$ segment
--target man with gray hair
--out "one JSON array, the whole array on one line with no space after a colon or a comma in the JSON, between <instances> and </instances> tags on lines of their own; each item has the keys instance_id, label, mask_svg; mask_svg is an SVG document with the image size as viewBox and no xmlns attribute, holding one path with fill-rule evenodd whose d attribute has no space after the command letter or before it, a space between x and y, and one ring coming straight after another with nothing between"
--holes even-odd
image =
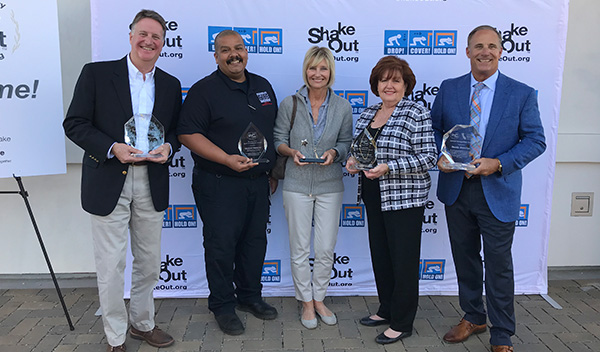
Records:
<instances>
[{"instance_id":1,"label":"man with gray hair","mask_svg":"<svg viewBox=\"0 0 600 352\"><path fill-rule=\"evenodd\" d=\"M522 180L521 169L545 151L545 138L538 108L537 95L534 89L499 72L498 65L502 52L501 36L494 27L483 25L472 30L468 37L467 56L470 60L471 72L460 77L443 81L431 111L435 139L439 149L444 135L456 125L470 125L479 131L480 138L474 138L470 145L475 158L471 163L475 168L469 171L458 171L449 166L447 156L441 156L437 164L440 171L438 182L437 197L444 203L451 247L458 280L460 306L465 313L462 320L443 337L445 341L452 343L464 342L470 335L484 332L487 328L487 317L491 321L490 338L493 352L513 352L511 337L515 332L514 291L513 261L511 249L519 211ZM487 313L482 296L485 283ZM485 261L481 256L482 242Z\"/></svg>"},{"instance_id":2,"label":"man with gray hair","mask_svg":"<svg viewBox=\"0 0 600 352\"><path fill-rule=\"evenodd\" d=\"M129 39L132 51L120 60L85 64L74 91L73 98L63 125L67 136L85 151L82 168L81 198L83 209L91 214L91 225L100 302L105 333L108 343L107 351L124 351L128 322L131 324L130 337L143 340L155 347L164 347L174 344L174 339L155 325L153 291L159 278L163 213L169 202L169 161L180 146L175 133L175 129L181 106L181 86L179 80L154 66L165 42L166 24L162 16L151 10L141 10L130 25ZM151 150L141 147L150 143L148 134L138 133L136 148L125 142L124 124L134 116L136 131L147 130L155 118L164 128L164 143ZM129 312L128 316L124 300L124 273L129 230L133 258Z\"/></svg>"}]
</instances>

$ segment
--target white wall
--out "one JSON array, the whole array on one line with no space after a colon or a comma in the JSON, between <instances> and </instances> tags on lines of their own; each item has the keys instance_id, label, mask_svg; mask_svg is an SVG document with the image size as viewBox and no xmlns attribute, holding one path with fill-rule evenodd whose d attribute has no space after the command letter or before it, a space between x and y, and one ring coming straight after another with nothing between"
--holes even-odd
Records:
<instances>
[{"instance_id":1,"label":"white wall","mask_svg":"<svg viewBox=\"0 0 600 352\"><path fill-rule=\"evenodd\" d=\"M600 33L600 3L596 0L570 0L569 26L561 108L548 260L548 266L600 266L600 207L595 211L592 217L570 217L571 192L595 192L596 196L600 196L600 107L600 70L596 61L600 53L600 48L589 41ZM67 142L67 159L70 163L66 175L31 177L23 178L33 210L56 272L65 273L94 272L94 265L89 220L87 214L81 210L79 198L81 151L70 142ZM37 273L47 273L47 268L22 199L17 195L0 195L0 238L3 244L0 254L0 274ZM88 1L74 0L57 0L58 6L64 102L65 110L71 99L74 86L82 65L91 60L90 10ZM17 183L12 179L0 179L0 191L17 190Z\"/></svg>"},{"instance_id":2,"label":"white wall","mask_svg":"<svg viewBox=\"0 0 600 352\"><path fill-rule=\"evenodd\" d=\"M557 155L550 236L548 266L571 266L600 265L600 203L596 202L593 217L570 217L571 192L595 192L596 201L600 201L600 144L600 70L597 59L600 55L600 47L593 44L591 38L596 38L600 33L600 3L596 0L570 0L569 21L561 106L558 134Z\"/></svg>"}]
</instances>

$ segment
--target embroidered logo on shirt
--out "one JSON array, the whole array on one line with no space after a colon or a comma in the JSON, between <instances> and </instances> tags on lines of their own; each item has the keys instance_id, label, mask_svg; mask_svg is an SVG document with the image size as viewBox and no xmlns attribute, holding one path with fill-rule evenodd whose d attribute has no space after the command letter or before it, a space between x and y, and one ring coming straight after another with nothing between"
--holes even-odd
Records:
<instances>
[{"instance_id":1,"label":"embroidered logo on shirt","mask_svg":"<svg viewBox=\"0 0 600 352\"><path fill-rule=\"evenodd\" d=\"M268 93L266 91L264 92L257 92L256 94L258 98L262 105L263 106L272 105L272 103Z\"/></svg>"}]
</instances>

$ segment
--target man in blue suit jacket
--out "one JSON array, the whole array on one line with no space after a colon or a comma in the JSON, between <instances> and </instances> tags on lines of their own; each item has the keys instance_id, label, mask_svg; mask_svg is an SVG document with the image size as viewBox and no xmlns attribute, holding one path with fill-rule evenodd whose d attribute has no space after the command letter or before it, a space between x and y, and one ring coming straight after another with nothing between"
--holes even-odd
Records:
<instances>
[{"instance_id":1,"label":"man in blue suit jacket","mask_svg":"<svg viewBox=\"0 0 600 352\"><path fill-rule=\"evenodd\" d=\"M476 82L482 82L484 86L480 94L481 120L479 124L479 131L483 138L480 157L472 161L477 167L467 173L451 169L445 156L441 156L438 162L439 174L437 196L444 203L452 251L458 279L460 304L465 314L459 324L451 329L443 338L448 342L462 342L472 334L486 331L486 312L483 301L483 262L480 255L482 238L485 261L485 279L487 310L491 324L490 341L494 352L513 351L511 337L515 331L513 266L511 248L520 202L522 179L521 169L545 151L545 140L537 103L537 98L535 90L498 72L498 64L502 50L500 33L492 26L479 26L469 34L466 52L471 64L471 70L469 74L442 82L431 112L436 142L439 149L444 134L457 124L470 125L470 104Z\"/></svg>"}]
</instances>

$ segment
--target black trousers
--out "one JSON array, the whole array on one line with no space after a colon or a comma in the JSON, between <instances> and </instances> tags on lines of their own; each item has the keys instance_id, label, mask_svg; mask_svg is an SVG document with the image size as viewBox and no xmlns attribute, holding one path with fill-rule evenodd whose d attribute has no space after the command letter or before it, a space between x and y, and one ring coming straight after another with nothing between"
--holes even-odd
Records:
<instances>
[{"instance_id":1,"label":"black trousers","mask_svg":"<svg viewBox=\"0 0 600 352\"><path fill-rule=\"evenodd\" d=\"M267 246L266 231L270 204L268 179L266 174L253 178L245 178L214 174L194 168L192 188L197 207L203 223L203 230L206 272L210 293L208 300L209 309L216 315L233 313L237 302L244 303L253 303L261 300L261 274Z\"/></svg>"},{"instance_id":2,"label":"black trousers","mask_svg":"<svg viewBox=\"0 0 600 352\"><path fill-rule=\"evenodd\" d=\"M422 223L424 211L424 207L419 207L393 211L381 211L380 191L378 180L368 180L363 175L362 184L362 198L366 207L371 257L380 305L377 315L390 321L390 328L396 331L405 332L412 331L418 305L419 291L419 269Z\"/></svg>"},{"instance_id":3,"label":"black trousers","mask_svg":"<svg viewBox=\"0 0 600 352\"><path fill-rule=\"evenodd\" d=\"M483 287L485 281L487 312L492 326L490 330L490 341L492 345L512 345L510 338L515 332L514 293L514 281L512 255L511 251L515 227L515 222L504 223L498 220L490 210L484 195L480 178L474 177L463 181L462 189L457 200L453 205L445 207L451 247L458 280L460 305L465 313L465 319L477 325L486 324L486 312L483 300ZM483 241L484 262L480 256Z\"/></svg>"}]
</instances>

